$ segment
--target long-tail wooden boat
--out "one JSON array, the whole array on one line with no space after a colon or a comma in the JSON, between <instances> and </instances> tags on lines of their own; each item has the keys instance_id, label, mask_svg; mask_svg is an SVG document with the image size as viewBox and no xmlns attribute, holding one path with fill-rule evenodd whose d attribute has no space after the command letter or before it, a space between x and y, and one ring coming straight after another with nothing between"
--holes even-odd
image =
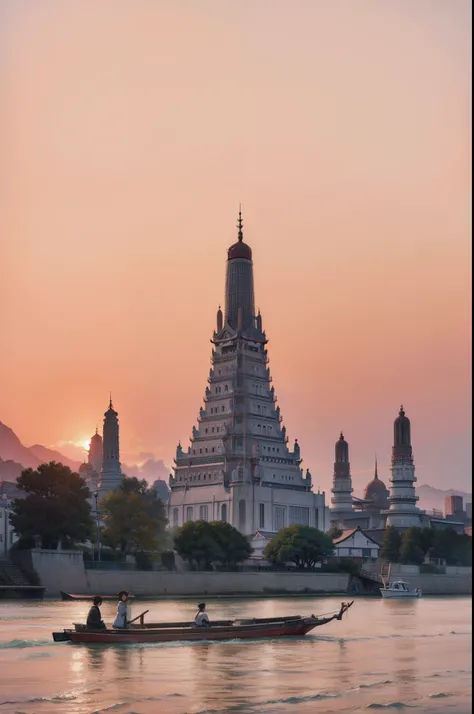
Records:
<instances>
[{"instance_id":1,"label":"long-tail wooden boat","mask_svg":"<svg viewBox=\"0 0 474 714\"><path fill-rule=\"evenodd\" d=\"M347 603L342 603L340 610L330 615L317 617L313 615L306 617L299 616L272 618L254 618L250 620L220 621L212 623L210 627L196 627L189 623L153 623L147 626L143 625L143 615L136 618L141 620L140 626L132 626L132 622L126 629L91 630L84 625L76 624L74 629L66 629L52 634L55 642L70 641L74 643L119 644L182 641L249 639L270 638L289 636L302 636L315 628L326 624L334 620L341 620L344 614L354 602Z\"/></svg>"},{"instance_id":2,"label":"long-tail wooden boat","mask_svg":"<svg viewBox=\"0 0 474 714\"><path fill-rule=\"evenodd\" d=\"M88 595L72 594L60 591L60 596L63 601L92 601L93 595ZM103 601L117 601L117 595L102 595L101 597ZM136 596L132 595L128 595L129 599L136 599Z\"/></svg>"}]
</instances>

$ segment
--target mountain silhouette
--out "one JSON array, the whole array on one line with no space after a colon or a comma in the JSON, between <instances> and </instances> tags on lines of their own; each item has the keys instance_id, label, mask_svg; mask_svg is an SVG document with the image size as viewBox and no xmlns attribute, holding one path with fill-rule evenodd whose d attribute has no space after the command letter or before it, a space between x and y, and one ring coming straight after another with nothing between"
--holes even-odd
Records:
<instances>
[{"instance_id":1,"label":"mountain silhouette","mask_svg":"<svg viewBox=\"0 0 474 714\"><path fill-rule=\"evenodd\" d=\"M35 468L42 463L53 461L60 462L72 469L76 472L80 464L66 457L59 452L40 445L35 445L31 447L26 447L12 429L0 421L0 479L9 480L14 480L23 468Z\"/></svg>"}]
</instances>

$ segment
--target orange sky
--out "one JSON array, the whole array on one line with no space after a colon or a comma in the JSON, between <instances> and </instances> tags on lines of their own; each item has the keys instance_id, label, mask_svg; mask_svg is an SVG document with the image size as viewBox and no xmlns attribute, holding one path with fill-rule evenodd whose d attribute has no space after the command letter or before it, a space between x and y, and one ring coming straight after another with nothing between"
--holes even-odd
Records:
<instances>
[{"instance_id":1,"label":"orange sky","mask_svg":"<svg viewBox=\"0 0 474 714\"><path fill-rule=\"evenodd\" d=\"M1 323L0 418L26 442L52 445L89 436L101 421L111 388L120 415L122 448L128 452L150 451L170 464L178 438L186 444L206 387L215 311L223 298L226 249L234 240L238 202L243 204L245 237L254 253L256 297L268 335L272 375L290 440L297 436L316 485L330 488L334 443L342 428L349 442L356 490L369 479L377 451L381 478L387 479L394 418L402 401L411 420L418 480L442 487L468 488L471 469L470 406L470 199L471 167L470 98L470 0L199 0L93 0L8 0L0 4L0 137Z\"/></svg>"}]
</instances>

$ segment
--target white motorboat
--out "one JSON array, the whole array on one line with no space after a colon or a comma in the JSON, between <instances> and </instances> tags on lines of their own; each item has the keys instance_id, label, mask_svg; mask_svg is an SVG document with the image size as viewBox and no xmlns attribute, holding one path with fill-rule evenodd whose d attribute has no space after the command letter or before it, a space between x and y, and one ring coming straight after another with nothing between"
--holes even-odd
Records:
<instances>
[{"instance_id":1,"label":"white motorboat","mask_svg":"<svg viewBox=\"0 0 474 714\"><path fill-rule=\"evenodd\" d=\"M383 588L379 588L383 598L418 598L422 597L422 593L420 589L416 588L410 590L406 582L399 580L385 584Z\"/></svg>"}]
</instances>

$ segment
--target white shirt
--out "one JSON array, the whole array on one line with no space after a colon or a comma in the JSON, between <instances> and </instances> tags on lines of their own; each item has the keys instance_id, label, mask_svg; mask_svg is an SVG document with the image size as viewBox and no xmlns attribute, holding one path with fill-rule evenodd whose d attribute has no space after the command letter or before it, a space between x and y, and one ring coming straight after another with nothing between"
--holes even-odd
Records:
<instances>
[{"instance_id":1,"label":"white shirt","mask_svg":"<svg viewBox=\"0 0 474 714\"><path fill-rule=\"evenodd\" d=\"M194 622L196 626L200 627L204 626L204 623L209 623L209 619L206 613L204 612L199 612L196 616Z\"/></svg>"},{"instance_id":2,"label":"white shirt","mask_svg":"<svg viewBox=\"0 0 474 714\"><path fill-rule=\"evenodd\" d=\"M127 620L127 607L124 602L120 601L117 607L117 615L115 619L113 624L113 628L125 628Z\"/></svg>"}]
</instances>

